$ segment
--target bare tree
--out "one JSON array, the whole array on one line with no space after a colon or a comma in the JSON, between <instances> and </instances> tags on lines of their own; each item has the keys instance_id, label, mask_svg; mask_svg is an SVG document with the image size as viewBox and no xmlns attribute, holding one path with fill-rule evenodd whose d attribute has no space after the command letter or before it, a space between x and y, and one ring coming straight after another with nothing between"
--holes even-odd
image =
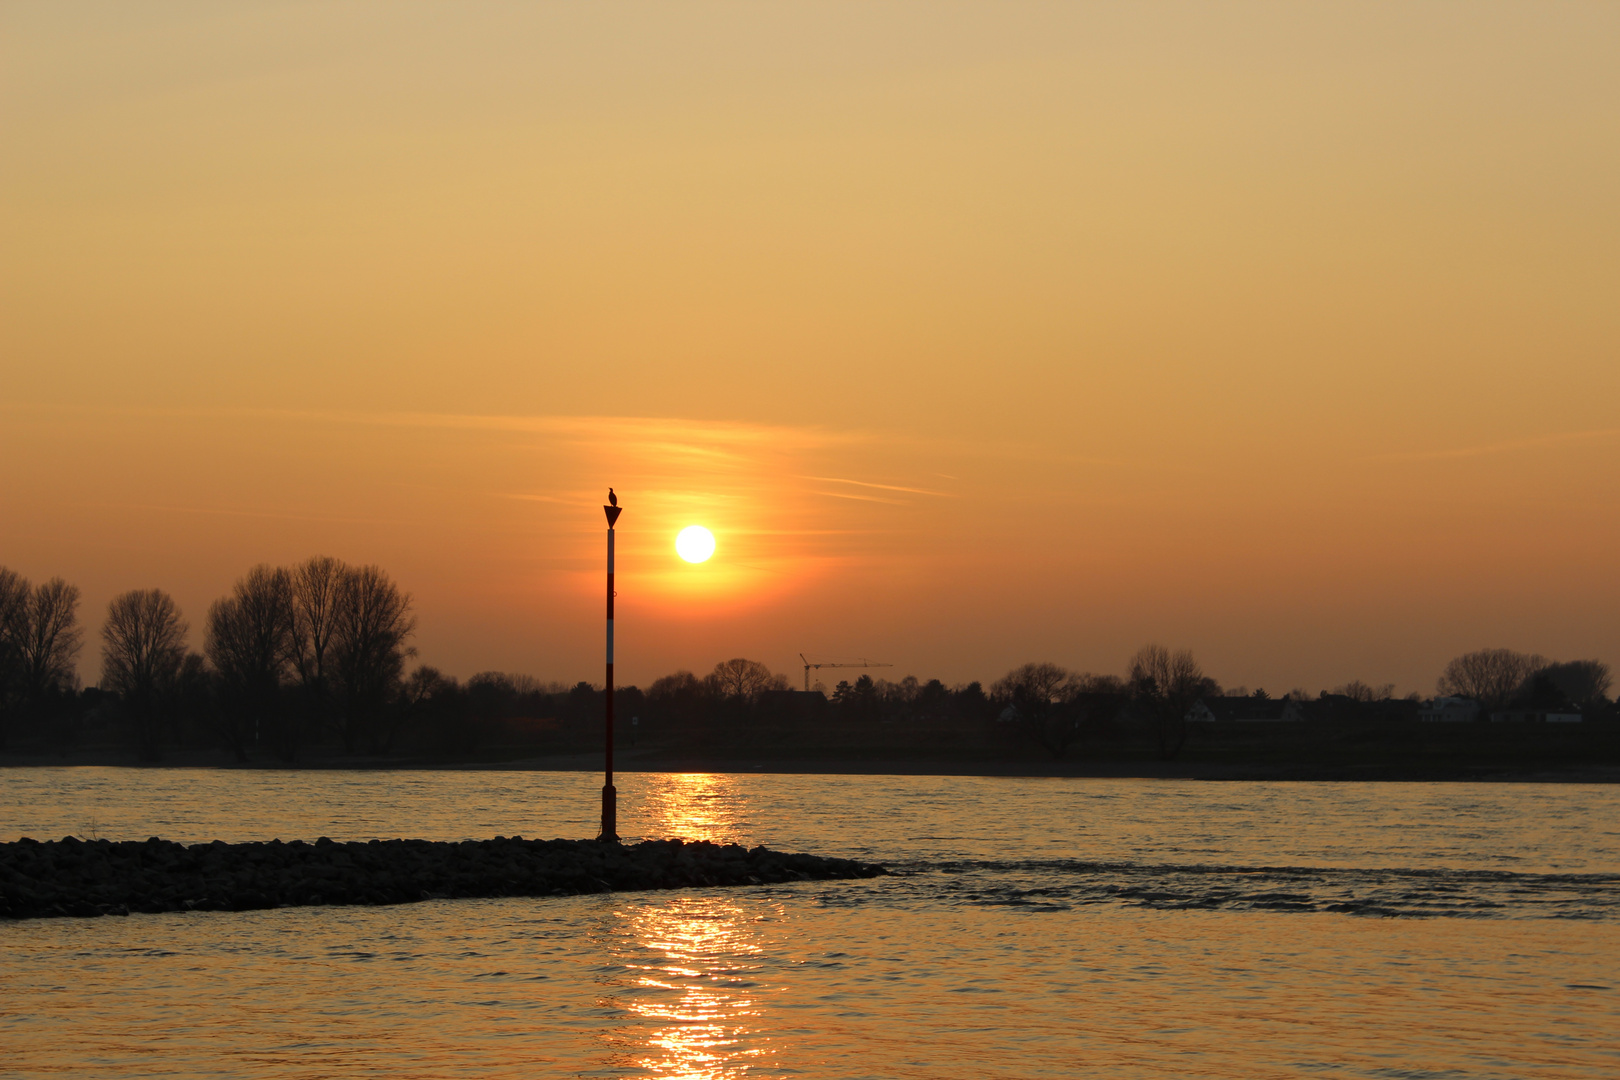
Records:
<instances>
[{"instance_id":1,"label":"bare tree","mask_svg":"<svg viewBox=\"0 0 1620 1080\"><path fill-rule=\"evenodd\" d=\"M1333 689L1331 693L1346 697L1358 703L1367 704L1390 699L1393 695L1395 687L1393 683L1374 686L1357 679Z\"/></svg>"},{"instance_id":2,"label":"bare tree","mask_svg":"<svg viewBox=\"0 0 1620 1080\"><path fill-rule=\"evenodd\" d=\"M77 623L78 589L57 577L35 587L14 572L0 568L0 698L0 707L7 715L21 712L38 714L53 696L77 688L76 662L82 643L82 632ZM6 718L0 716L0 746L5 738Z\"/></svg>"},{"instance_id":3,"label":"bare tree","mask_svg":"<svg viewBox=\"0 0 1620 1080\"><path fill-rule=\"evenodd\" d=\"M1502 708L1537 671L1548 665L1544 657L1520 653L1506 648L1492 648L1466 654L1450 660L1437 682L1437 690L1442 695L1477 699L1487 711Z\"/></svg>"},{"instance_id":4,"label":"bare tree","mask_svg":"<svg viewBox=\"0 0 1620 1080\"><path fill-rule=\"evenodd\" d=\"M708 692L704 682L692 672L683 669L655 680L647 690L646 696L651 712L649 719L690 734L702 730L710 719Z\"/></svg>"},{"instance_id":5,"label":"bare tree","mask_svg":"<svg viewBox=\"0 0 1620 1080\"><path fill-rule=\"evenodd\" d=\"M702 682L691 671L679 670L671 674L661 677L652 683L647 692L648 699L661 705L678 700L695 700L701 697L703 691Z\"/></svg>"},{"instance_id":6,"label":"bare tree","mask_svg":"<svg viewBox=\"0 0 1620 1080\"><path fill-rule=\"evenodd\" d=\"M1041 662L1025 664L1009 672L991 685L990 696L999 705L1013 710L1019 730L1056 758L1061 758L1080 736L1083 709L1079 708L1076 698L1083 679L1090 676L1079 676L1056 664Z\"/></svg>"},{"instance_id":7,"label":"bare tree","mask_svg":"<svg viewBox=\"0 0 1620 1080\"><path fill-rule=\"evenodd\" d=\"M1597 660L1579 660L1548 665L1540 673L1546 677L1558 691L1575 703L1587 706L1605 703L1612 681L1610 670L1607 664Z\"/></svg>"},{"instance_id":8,"label":"bare tree","mask_svg":"<svg viewBox=\"0 0 1620 1080\"><path fill-rule=\"evenodd\" d=\"M465 754L476 750L485 726L472 714L465 689L452 677L447 677L433 667L423 665L418 667L406 678L402 695L404 708L429 750L441 756Z\"/></svg>"},{"instance_id":9,"label":"bare tree","mask_svg":"<svg viewBox=\"0 0 1620 1080\"><path fill-rule=\"evenodd\" d=\"M187 651L173 685L164 696L165 715L178 745L186 732L197 732L215 727L219 713L216 697L218 678L202 654Z\"/></svg>"},{"instance_id":10,"label":"bare tree","mask_svg":"<svg viewBox=\"0 0 1620 1080\"><path fill-rule=\"evenodd\" d=\"M328 676L336 627L336 612L338 597L349 568L339 560L325 556L314 556L289 572L293 609L292 630L292 661L300 679L306 685L323 684Z\"/></svg>"},{"instance_id":11,"label":"bare tree","mask_svg":"<svg viewBox=\"0 0 1620 1080\"><path fill-rule=\"evenodd\" d=\"M78 588L57 577L35 587L30 598L27 624L22 649L25 706L37 720L64 696L78 690L77 661L82 645L83 635L76 618L80 594Z\"/></svg>"},{"instance_id":12,"label":"bare tree","mask_svg":"<svg viewBox=\"0 0 1620 1080\"><path fill-rule=\"evenodd\" d=\"M334 602L326 663L329 667L336 706L336 724L346 752L353 754L365 740L374 753L386 749L393 731L385 724L387 710L400 686L405 660L415 652L406 645L415 628L410 596L400 590L384 571L374 565L343 570Z\"/></svg>"},{"instance_id":13,"label":"bare tree","mask_svg":"<svg viewBox=\"0 0 1620 1080\"><path fill-rule=\"evenodd\" d=\"M5 748L14 713L20 709L25 697L25 685L23 655L23 640L27 637L29 601L32 588L27 580L8 568L0 567L0 749Z\"/></svg>"},{"instance_id":14,"label":"bare tree","mask_svg":"<svg viewBox=\"0 0 1620 1080\"><path fill-rule=\"evenodd\" d=\"M6 567L0 566L0 640L17 647L26 625L26 611L32 591L31 586L27 579Z\"/></svg>"},{"instance_id":15,"label":"bare tree","mask_svg":"<svg viewBox=\"0 0 1620 1080\"><path fill-rule=\"evenodd\" d=\"M1074 738L1081 739L1089 733L1099 733L1107 728L1120 713L1128 697L1128 688L1124 680L1116 676L1082 673L1074 675L1063 689L1064 708L1073 718Z\"/></svg>"},{"instance_id":16,"label":"bare tree","mask_svg":"<svg viewBox=\"0 0 1620 1080\"><path fill-rule=\"evenodd\" d=\"M292 604L291 661L297 684L294 707L289 723L296 723L301 730L335 725L332 674L338 595L349 569L343 562L328 556L314 556L289 571Z\"/></svg>"},{"instance_id":17,"label":"bare tree","mask_svg":"<svg viewBox=\"0 0 1620 1080\"><path fill-rule=\"evenodd\" d=\"M107 622L103 628L102 687L120 695L134 725L139 753L144 760L155 760L161 753L160 722L164 696L176 685L186 656L185 639L188 628L172 598L159 589L132 590L115 597L109 605Z\"/></svg>"},{"instance_id":18,"label":"bare tree","mask_svg":"<svg viewBox=\"0 0 1620 1080\"><path fill-rule=\"evenodd\" d=\"M734 658L718 663L705 681L710 690L716 697L736 703L748 704L754 702L764 691L788 689L790 684L785 676L773 674L767 666L762 663L742 658Z\"/></svg>"},{"instance_id":19,"label":"bare tree","mask_svg":"<svg viewBox=\"0 0 1620 1080\"><path fill-rule=\"evenodd\" d=\"M1139 649L1129 662L1127 679L1133 696L1155 725L1159 756L1164 760L1172 760L1182 751L1188 735L1187 713L1200 697L1217 694L1220 686L1202 672L1189 650L1171 651L1162 645L1150 644Z\"/></svg>"},{"instance_id":20,"label":"bare tree","mask_svg":"<svg viewBox=\"0 0 1620 1080\"><path fill-rule=\"evenodd\" d=\"M1027 663L1009 672L991 686L991 697L1020 707L1045 709L1061 700L1063 689L1073 676L1067 669L1053 663Z\"/></svg>"},{"instance_id":21,"label":"bare tree","mask_svg":"<svg viewBox=\"0 0 1620 1080\"><path fill-rule=\"evenodd\" d=\"M230 595L214 602L208 611L205 653L220 678L221 708L219 731L239 760L246 760L250 749L266 737L273 741L278 756L290 761L298 757L300 723L283 715L282 689L293 658L294 603L291 574L287 571L260 564L236 582Z\"/></svg>"},{"instance_id":22,"label":"bare tree","mask_svg":"<svg viewBox=\"0 0 1620 1080\"><path fill-rule=\"evenodd\" d=\"M78 588L57 577L33 589L30 600L28 626L22 649L28 695L35 701L54 690L69 687L75 683L75 664L82 645L82 631L77 624Z\"/></svg>"}]
</instances>

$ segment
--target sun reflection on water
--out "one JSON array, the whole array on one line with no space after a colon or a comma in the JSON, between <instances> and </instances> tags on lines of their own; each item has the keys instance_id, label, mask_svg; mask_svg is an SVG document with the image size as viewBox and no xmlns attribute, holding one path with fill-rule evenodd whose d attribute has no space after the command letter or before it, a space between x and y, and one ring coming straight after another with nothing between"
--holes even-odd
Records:
<instances>
[{"instance_id":1,"label":"sun reflection on water","mask_svg":"<svg viewBox=\"0 0 1620 1080\"><path fill-rule=\"evenodd\" d=\"M603 932L617 966L607 978L614 988L600 1004L621 1011L627 1020L611 1037L616 1064L649 1076L701 1080L730 1080L768 1070L775 1051L762 1035L762 997L780 989L762 984L766 926L783 915L779 905L740 904L733 897L684 892L616 897ZM728 777L707 774L664 775L649 783L643 808L648 836L735 842L745 824L746 803Z\"/></svg>"},{"instance_id":2,"label":"sun reflection on water","mask_svg":"<svg viewBox=\"0 0 1620 1080\"><path fill-rule=\"evenodd\" d=\"M732 776L714 774L690 773L653 775L647 778L641 810L645 815L647 837L657 839L676 837L692 840L708 840L718 843L744 843L749 820L747 801Z\"/></svg>"}]
</instances>

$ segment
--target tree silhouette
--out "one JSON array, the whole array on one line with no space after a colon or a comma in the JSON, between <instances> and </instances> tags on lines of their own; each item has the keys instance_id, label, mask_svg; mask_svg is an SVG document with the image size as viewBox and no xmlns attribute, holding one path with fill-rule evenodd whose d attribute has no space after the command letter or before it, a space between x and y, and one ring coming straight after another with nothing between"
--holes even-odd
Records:
<instances>
[{"instance_id":1,"label":"tree silhouette","mask_svg":"<svg viewBox=\"0 0 1620 1080\"><path fill-rule=\"evenodd\" d=\"M1539 674L1544 675L1568 700L1586 707L1598 706L1607 703L1607 694L1612 684L1609 665L1597 660L1580 660L1553 664L1544 668Z\"/></svg>"},{"instance_id":2,"label":"tree silhouette","mask_svg":"<svg viewBox=\"0 0 1620 1080\"><path fill-rule=\"evenodd\" d=\"M720 699L734 703L751 704L766 690L787 690L790 684L785 676L773 674L767 666L760 662L741 658L734 658L717 664L706 680L711 692Z\"/></svg>"},{"instance_id":3,"label":"tree silhouette","mask_svg":"<svg viewBox=\"0 0 1620 1080\"><path fill-rule=\"evenodd\" d=\"M283 688L294 654L294 608L292 575L287 571L260 564L236 582L230 595L214 602L207 614L205 654L219 676L221 700L219 733L238 759L244 762L262 737L270 737L283 760L295 760L299 751L298 719L283 716Z\"/></svg>"},{"instance_id":4,"label":"tree silhouette","mask_svg":"<svg viewBox=\"0 0 1620 1080\"><path fill-rule=\"evenodd\" d=\"M1333 689L1330 693L1348 698L1352 701L1362 704L1368 704L1387 700L1393 695L1395 688L1393 683L1374 686L1368 684L1361 680L1357 679Z\"/></svg>"},{"instance_id":5,"label":"tree silhouette","mask_svg":"<svg viewBox=\"0 0 1620 1080\"><path fill-rule=\"evenodd\" d=\"M1536 672L1549 665L1545 658L1502 648L1494 648L1475 651L1453 659L1446 666L1437 682L1437 690L1442 695L1477 699L1487 712L1504 706Z\"/></svg>"},{"instance_id":6,"label":"tree silhouette","mask_svg":"<svg viewBox=\"0 0 1620 1080\"><path fill-rule=\"evenodd\" d=\"M856 680L843 702L845 714L855 720L865 722L871 722L878 719L880 701L877 687L871 675L862 673Z\"/></svg>"},{"instance_id":7,"label":"tree silhouette","mask_svg":"<svg viewBox=\"0 0 1620 1080\"><path fill-rule=\"evenodd\" d=\"M133 726L139 754L143 760L156 760L161 754L160 726L163 697L175 688L186 656L185 640L188 628L172 598L159 589L124 592L110 601L103 637L102 687L120 695Z\"/></svg>"},{"instance_id":8,"label":"tree silhouette","mask_svg":"<svg viewBox=\"0 0 1620 1080\"><path fill-rule=\"evenodd\" d=\"M991 686L991 696L1000 701L1009 701L1023 708L1046 710L1061 699L1062 688L1071 680L1071 673L1066 669L1053 663L1027 663L1010 672Z\"/></svg>"},{"instance_id":9,"label":"tree silhouette","mask_svg":"<svg viewBox=\"0 0 1620 1080\"><path fill-rule=\"evenodd\" d=\"M12 571L0 567L0 746L4 745L11 719L17 715L38 717L51 699L77 688L75 665L82 643L82 632L77 623L78 588L56 577L36 587Z\"/></svg>"},{"instance_id":10,"label":"tree silhouette","mask_svg":"<svg viewBox=\"0 0 1620 1080\"><path fill-rule=\"evenodd\" d=\"M8 568L0 567L0 750L6 747L14 716L20 711L25 697L25 686L22 642L27 635L29 598L32 590L27 580Z\"/></svg>"},{"instance_id":11,"label":"tree silhouette","mask_svg":"<svg viewBox=\"0 0 1620 1080\"><path fill-rule=\"evenodd\" d=\"M1117 677L1075 673L1053 663L1028 663L1012 671L992 685L991 696L999 705L1013 707L1020 729L1054 758L1062 758L1083 735L1087 725L1107 720L1119 709L1124 685Z\"/></svg>"},{"instance_id":12,"label":"tree silhouette","mask_svg":"<svg viewBox=\"0 0 1620 1080\"><path fill-rule=\"evenodd\" d=\"M655 680L649 687L646 693L649 711L661 721L690 735L702 731L708 718L708 692L703 683L694 673L683 669Z\"/></svg>"},{"instance_id":13,"label":"tree silhouette","mask_svg":"<svg viewBox=\"0 0 1620 1080\"><path fill-rule=\"evenodd\" d=\"M415 652L406 645L415 628L410 596L400 590L384 571L375 566L343 569L333 605L329 656L337 728L346 753L355 753L364 741L374 753L388 748L394 728L386 723L388 707L400 687L405 659Z\"/></svg>"},{"instance_id":14,"label":"tree silhouette","mask_svg":"<svg viewBox=\"0 0 1620 1080\"><path fill-rule=\"evenodd\" d=\"M58 578L53 579L34 588L28 604L28 623L22 643L22 660L26 685L25 691L31 701L37 702L52 691L72 686L75 682L74 666L82 643L82 633L77 624L78 588Z\"/></svg>"},{"instance_id":15,"label":"tree silhouette","mask_svg":"<svg viewBox=\"0 0 1620 1080\"><path fill-rule=\"evenodd\" d=\"M991 696L999 705L1012 709L1020 729L1055 758L1060 758L1070 744L1078 738L1078 719L1061 706L1065 690L1072 678L1071 672L1055 663L1025 663L991 685Z\"/></svg>"},{"instance_id":16,"label":"tree silhouette","mask_svg":"<svg viewBox=\"0 0 1620 1080\"><path fill-rule=\"evenodd\" d=\"M1200 697L1220 692L1219 686L1202 672L1189 650L1171 651L1159 643L1142 646L1127 665L1130 693L1140 709L1148 716L1154 727L1159 758L1171 761L1181 753L1189 733L1187 713Z\"/></svg>"},{"instance_id":17,"label":"tree silhouette","mask_svg":"<svg viewBox=\"0 0 1620 1080\"><path fill-rule=\"evenodd\" d=\"M311 728L329 726L334 708L332 681L332 670L338 597L347 568L341 561L328 556L314 556L289 571L292 609L290 659L298 683L297 706L301 726Z\"/></svg>"}]
</instances>

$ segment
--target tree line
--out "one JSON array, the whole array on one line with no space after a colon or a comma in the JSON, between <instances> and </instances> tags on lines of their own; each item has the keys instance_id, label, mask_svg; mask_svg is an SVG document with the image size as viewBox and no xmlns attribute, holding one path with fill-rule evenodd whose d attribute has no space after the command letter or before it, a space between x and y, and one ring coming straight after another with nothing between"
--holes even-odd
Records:
<instances>
[{"instance_id":1,"label":"tree line","mask_svg":"<svg viewBox=\"0 0 1620 1080\"><path fill-rule=\"evenodd\" d=\"M18 720L24 716L39 719L65 712L78 688L76 662L82 643L82 632L77 624L78 589L57 577L37 586L5 567L0 567L0 749L6 749Z\"/></svg>"},{"instance_id":2,"label":"tree line","mask_svg":"<svg viewBox=\"0 0 1620 1080\"><path fill-rule=\"evenodd\" d=\"M388 751L415 624L409 597L377 566L354 566L319 555L293 567L255 566L207 609L202 653L188 649L189 625L172 597L161 589L132 589L111 599L101 634L101 677L89 707L111 717L142 760L158 760L166 748L209 735L241 761L265 749L284 761L297 761L310 739L331 733L347 753ZM78 589L57 578L36 587L9 569L0 568L0 741L23 725L53 729L55 744L72 743L71 721L84 717L75 666L84 638L77 623Z\"/></svg>"},{"instance_id":3,"label":"tree line","mask_svg":"<svg viewBox=\"0 0 1620 1080\"><path fill-rule=\"evenodd\" d=\"M1488 711L1513 705L1550 706L1567 704L1585 708L1601 707L1607 703L1612 681L1609 665L1597 660L1557 662L1536 654L1527 654L1504 648L1492 648L1469 653L1449 661L1437 682L1437 692L1444 696L1455 696L1476 700Z\"/></svg>"},{"instance_id":4,"label":"tree line","mask_svg":"<svg viewBox=\"0 0 1620 1080\"><path fill-rule=\"evenodd\" d=\"M113 734L142 760L158 760L173 748L218 748L238 760L303 761L314 751L452 761L507 751L516 756L591 750L600 746L604 691L590 682L543 684L528 676L483 671L462 682L424 664L407 671L416 624L410 597L381 569L318 556L289 567L254 566L205 612L201 652L190 649L188 624L172 597L160 589L133 589L111 599L102 631L100 684L81 690L75 670L83 644L78 589L58 578L36 585L0 566L0 750L20 733L58 749ZM1094 674L1044 662L1022 664L990 684L859 677L819 694L795 694L787 677L752 659L724 659L704 676L684 670L614 692L621 742L768 750L784 740L821 738L824 748L888 740L902 753L920 737L991 748L1013 740L1058 759L1087 739L1145 738L1152 754L1167 761L1181 755L1193 731L1188 716L1199 699L1236 696L1271 700L1264 690L1224 689L1187 650L1148 643L1129 657L1119 674ZM1488 710L1523 702L1604 707L1611 684L1608 667L1595 659L1562 663L1504 649L1487 649L1452 659L1437 682L1438 693L1476 699ZM1398 714L1392 687L1354 681L1314 695L1295 689L1283 697L1330 708L1321 715L1374 718Z\"/></svg>"}]
</instances>

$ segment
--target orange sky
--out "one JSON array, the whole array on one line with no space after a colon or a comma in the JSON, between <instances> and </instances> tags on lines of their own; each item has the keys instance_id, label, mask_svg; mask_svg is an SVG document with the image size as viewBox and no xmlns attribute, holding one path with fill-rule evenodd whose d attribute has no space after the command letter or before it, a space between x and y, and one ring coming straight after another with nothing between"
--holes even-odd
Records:
<instances>
[{"instance_id":1,"label":"orange sky","mask_svg":"<svg viewBox=\"0 0 1620 1080\"><path fill-rule=\"evenodd\" d=\"M92 630L115 591L157 585L174 592L199 636L205 606L249 565L322 553L385 566L418 600L421 659L463 676L487 668L599 680L602 494L621 493L620 661L632 682L742 654L794 672L797 652L868 655L925 678L988 679L1029 658L1112 672L1144 640L1190 646L1223 683L1316 689L1358 677L1425 691L1450 655L1492 645L1620 662L1620 64L1620 7L1602 4L1468 5L411 5L36 4L0 11L0 565L80 583ZM721 548L703 568L675 561L673 532L693 521L713 528Z\"/></svg>"}]
</instances>

